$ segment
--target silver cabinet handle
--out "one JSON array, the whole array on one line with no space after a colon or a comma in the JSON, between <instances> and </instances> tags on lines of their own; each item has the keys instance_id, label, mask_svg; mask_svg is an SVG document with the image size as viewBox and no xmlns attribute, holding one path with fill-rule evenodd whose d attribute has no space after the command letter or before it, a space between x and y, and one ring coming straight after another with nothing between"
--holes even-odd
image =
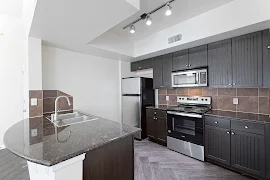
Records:
<instances>
[{"instance_id":1,"label":"silver cabinet handle","mask_svg":"<svg viewBox=\"0 0 270 180\"><path fill-rule=\"evenodd\" d=\"M183 138L185 138L185 136L183 135L180 136Z\"/></svg>"},{"instance_id":2,"label":"silver cabinet handle","mask_svg":"<svg viewBox=\"0 0 270 180\"><path fill-rule=\"evenodd\" d=\"M156 114L156 112L153 113Z\"/></svg>"},{"instance_id":3,"label":"silver cabinet handle","mask_svg":"<svg viewBox=\"0 0 270 180\"><path fill-rule=\"evenodd\" d=\"M233 83L233 85L236 85L236 83Z\"/></svg>"},{"instance_id":4,"label":"silver cabinet handle","mask_svg":"<svg viewBox=\"0 0 270 180\"><path fill-rule=\"evenodd\" d=\"M230 134L229 130L228 132L227 130L227 134Z\"/></svg>"},{"instance_id":5,"label":"silver cabinet handle","mask_svg":"<svg viewBox=\"0 0 270 180\"><path fill-rule=\"evenodd\" d=\"M193 66L191 65L190 63L189 67Z\"/></svg>"},{"instance_id":6,"label":"silver cabinet handle","mask_svg":"<svg viewBox=\"0 0 270 180\"><path fill-rule=\"evenodd\" d=\"M246 126L245 125L245 129L248 129L250 127Z\"/></svg>"},{"instance_id":7,"label":"silver cabinet handle","mask_svg":"<svg viewBox=\"0 0 270 180\"><path fill-rule=\"evenodd\" d=\"M217 120L216 122L215 120L215 124L218 124Z\"/></svg>"},{"instance_id":8,"label":"silver cabinet handle","mask_svg":"<svg viewBox=\"0 0 270 180\"><path fill-rule=\"evenodd\" d=\"M234 135L236 133L233 132L230 134Z\"/></svg>"},{"instance_id":9,"label":"silver cabinet handle","mask_svg":"<svg viewBox=\"0 0 270 180\"><path fill-rule=\"evenodd\" d=\"M189 65L186 65L187 68Z\"/></svg>"},{"instance_id":10,"label":"silver cabinet handle","mask_svg":"<svg viewBox=\"0 0 270 180\"><path fill-rule=\"evenodd\" d=\"M232 84L229 84L230 87Z\"/></svg>"},{"instance_id":11,"label":"silver cabinet handle","mask_svg":"<svg viewBox=\"0 0 270 180\"><path fill-rule=\"evenodd\" d=\"M141 67L138 68L141 69Z\"/></svg>"},{"instance_id":12,"label":"silver cabinet handle","mask_svg":"<svg viewBox=\"0 0 270 180\"><path fill-rule=\"evenodd\" d=\"M155 117L152 118L155 120Z\"/></svg>"},{"instance_id":13,"label":"silver cabinet handle","mask_svg":"<svg viewBox=\"0 0 270 180\"><path fill-rule=\"evenodd\" d=\"M266 47L269 49L270 49L270 46Z\"/></svg>"}]
</instances>

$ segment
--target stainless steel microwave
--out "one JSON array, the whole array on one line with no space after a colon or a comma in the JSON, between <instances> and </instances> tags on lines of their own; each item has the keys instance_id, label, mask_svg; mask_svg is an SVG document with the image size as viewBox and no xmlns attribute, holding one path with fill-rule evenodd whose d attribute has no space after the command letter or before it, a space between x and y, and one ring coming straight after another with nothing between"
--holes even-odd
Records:
<instances>
[{"instance_id":1,"label":"stainless steel microwave","mask_svg":"<svg viewBox=\"0 0 270 180\"><path fill-rule=\"evenodd\" d=\"M208 75L207 68L202 68L204 69L197 69L182 71L176 72L172 72L172 87L176 88L179 87L197 87L208 86Z\"/></svg>"}]
</instances>

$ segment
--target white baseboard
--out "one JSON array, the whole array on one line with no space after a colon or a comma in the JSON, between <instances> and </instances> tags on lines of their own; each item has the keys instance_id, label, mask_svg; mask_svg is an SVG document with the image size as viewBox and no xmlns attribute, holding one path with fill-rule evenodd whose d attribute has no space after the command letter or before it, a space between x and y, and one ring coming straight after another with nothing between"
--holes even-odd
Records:
<instances>
[{"instance_id":1,"label":"white baseboard","mask_svg":"<svg viewBox=\"0 0 270 180\"><path fill-rule=\"evenodd\" d=\"M5 146L5 145L0 145L0 150L7 148Z\"/></svg>"}]
</instances>

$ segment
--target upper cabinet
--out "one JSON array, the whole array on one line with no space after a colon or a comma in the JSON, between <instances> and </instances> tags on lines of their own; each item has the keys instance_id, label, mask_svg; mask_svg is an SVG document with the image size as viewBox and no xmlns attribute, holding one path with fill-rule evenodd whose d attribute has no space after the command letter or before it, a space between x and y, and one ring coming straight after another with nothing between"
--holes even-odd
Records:
<instances>
[{"instance_id":1,"label":"upper cabinet","mask_svg":"<svg viewBox=\"0 0 270 180\"><path fill-rule=\"evenodd\" d=\"M270 29L269 29L262 31L263 35L263 83L264 87L270 87L270 70L269 72L270 66Z\"/></svg>"},{"instance_id":2,"label":"upper cabinet","mask_svg":"<svg viewBox=\"0 0 270 180\"><path fill-rule=\"evenodd\" d=\"M232 39L232 58L233 80L233 86L236 87L262 87L263 85L263 62L262 39L262 33L261 31L259 32L253 33L237 37Z\"/></svg>"},{"instance_id":3,"label":"upper cabinet","mask_svg":"<svg viewBox=\"0 0 270 180\"><path fill-rule=\"evenodd\" d=\"M209 86L212 87L232 87L232 50L231 45L232 39L227 39L229 40L225 40L213 43L208 45L208 68Z\"/></svg>"},{"instance_id":4,"label":"upper cabinet","mask_svg":"<svg viewBox=\"0 0 270 180\"><path fill-rule=\"evenodd\" d=\"M203 67L207 66L207 45L202 45L204 46L201 46L189 49L189 55L188 53L189 63L189 68L192 68Z\"/></svg>"},{"instance_id":5,"label":"upper cabinet","mask_svg":"<svg viewBox=\"0 0 270 180\"><path fill-rule=\"evenodd\" d=\"M154 85L153 85L155 89L167 88L167 89L172 87L171 85L171 81L172 63L172 54L167 54L156 58L153 62L153 81Z\"/></svg>"},{"instance_id":6,"label":"upper cabinet","mask_svg":"<svg viewBox=\"0 0 270 180\"><path fill-rule=\"evenodd\" d=\"M140 70L143 70L153 68L153 59L155 58L151 58L149 59L144 60L133 62L131 64L131 70L132 72Z\"/></svg>"},{"instance_id":7,"label":"upper cabinet","mask_svg":"<svg viewBox=\"0 0 270 180\"><path fill-rule=\"evenodd\" d=\"M203 67L207 66L207 45L202 45L204 46L201 46L185 50L180 51L173 53L173 68L172 66L173 71L181 70L190 69L196 68Z\"/></svg>"},{"instance_id":8,"label":"upper cabinet","mask_svg":"<svg viewBox=\"0 0 270 180\"><path fill-rule=\"evenodd\" d=\"M173 53L173 59L172 63L173 63L172 67L173 71L181 70L186 69L189 67L188 54L188 49L186 50L184 50Z\"/></svg>"}]
</instances>

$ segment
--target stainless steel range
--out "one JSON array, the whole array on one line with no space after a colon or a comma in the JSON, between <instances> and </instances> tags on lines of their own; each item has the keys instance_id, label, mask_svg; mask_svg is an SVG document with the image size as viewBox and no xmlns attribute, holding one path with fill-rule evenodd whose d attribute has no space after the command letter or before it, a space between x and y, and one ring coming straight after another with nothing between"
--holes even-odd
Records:
<instances>
[{"instance_id":1,"label":"stainless steel range","mask_svg":"<svg viewBox=\"0 0 270 180\"><path fill-rule=\"evenodd\" d=\"M178 96L177 98L178 106L168 109L167 114L168 114L167 127L168 127L167 146L168 148L181 153L197 159L203 161L204 161L204 156L203 125L203 114L211 109L211 97L190 97Z\"/></svg>"}]
</instances>

